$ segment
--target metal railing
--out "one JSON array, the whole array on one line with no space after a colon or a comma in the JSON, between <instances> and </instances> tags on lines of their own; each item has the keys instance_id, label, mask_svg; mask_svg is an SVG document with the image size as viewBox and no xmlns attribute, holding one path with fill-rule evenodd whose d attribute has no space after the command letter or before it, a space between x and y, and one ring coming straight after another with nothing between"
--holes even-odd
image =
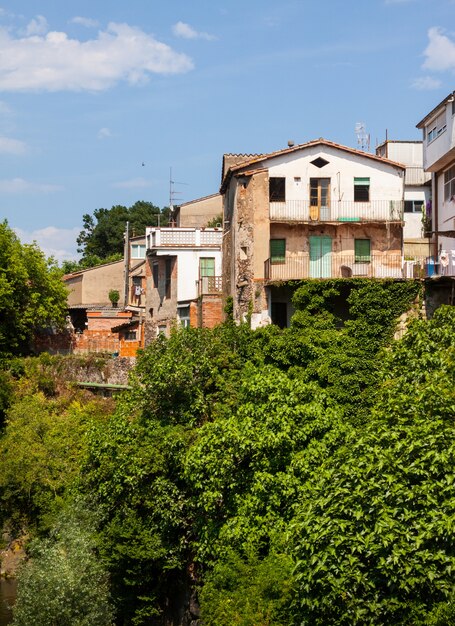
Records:
<instances>
[{"instance_id":1,"label":"metal railing","mask_svg":"<svg viewBox=\"0 0 455 626\"><path fill-rule=\"evenodd\" d=\"M405 172L405 185L423 185L427 182L431 180L431 173L423 171L423 166L418 167L412 166L407 166Z\"/></svg>"},{"instance_id":2,"label":"metal railing","mask_svg":"<svg viewBox=\"0 0 455 626\"><path fill-rule=\"evenodd\" d=\"M284 202L270 202L270 220L275 221L330 222L397 221L403 221L404 202L400 200L376 200L369 202L341 201L332 200L325 206L317 207L311 205L309 200L288 200Z\"/></svg>"},{"instance_id":3,"label":"metal railing","mask_svg":"<svg viewBox=\"0 0 455 626\"><path fill-rule=\"evenodd\" d=\"M296 280L308 278L345 278L358 277L381 278L414 278L414 276L408 276L404 270L403 257L400 255L385 253L370 255L369 260L352 255L338 254L332 253L317 259L310 259L308 252L287 256L283 263L273 263L269 258L265 262L264 275L266 280L275 281L281 281Z\"/></svg>"}]
</instances>

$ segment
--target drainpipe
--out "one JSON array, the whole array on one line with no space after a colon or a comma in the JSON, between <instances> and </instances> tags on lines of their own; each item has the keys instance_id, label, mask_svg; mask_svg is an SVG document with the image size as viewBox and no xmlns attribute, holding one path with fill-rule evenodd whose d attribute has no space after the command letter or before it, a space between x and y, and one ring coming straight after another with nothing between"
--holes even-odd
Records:
<instances>
[{"instance_id":1,"label":"drainpipe","mask_svg":"<svg viewBox=\"0 0 455 626\"><path fill-rule=\"evenodd\" d=\"M435 269L437 262L439 250L439 237L438 232L439 226L438 203L439 205L438 190L438 175L435 171L434 175L433 194L433 201L434 211L433 209L434 222L432 225L435 232L435 238L434 257Z\"/></svg>"},{"instance_id":2,"label":"drainpipe","mask_svg":"<svg viewBox=\"0 0 455 626\"><path fill-rule=\"evenodd\" d=\"M129 258L130 254L129 237L129 221L127 221L126 224L125 238L124 253L124 308L128 307L129 297Z\"/></svg>"}]
</instances>

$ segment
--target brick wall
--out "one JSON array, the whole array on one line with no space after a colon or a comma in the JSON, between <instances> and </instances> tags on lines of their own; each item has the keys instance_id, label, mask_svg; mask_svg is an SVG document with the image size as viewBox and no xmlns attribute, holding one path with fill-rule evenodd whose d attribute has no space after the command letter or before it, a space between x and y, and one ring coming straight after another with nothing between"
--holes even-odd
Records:
<instances>
[{"instance_id":1,"label":"brick wall","mask_svg":"<svg viewBox=\"0 0 455 626\"><path fill-rule=\"evenodd\" d=\"M200 326L207 328L212 328L219 324L223 321L223 306L222 297L217 295L207 295L202 297L200 305Z\"/></svg>"}]
</instances>

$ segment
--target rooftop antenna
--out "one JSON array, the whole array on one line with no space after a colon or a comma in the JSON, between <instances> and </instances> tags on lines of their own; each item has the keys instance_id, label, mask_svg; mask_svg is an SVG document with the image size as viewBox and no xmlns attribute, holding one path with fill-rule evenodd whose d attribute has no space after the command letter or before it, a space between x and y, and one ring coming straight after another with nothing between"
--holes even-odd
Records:
<instances>
[{"instance_id":1,"label":"rooftop antenna","mask_svg":"<svg viewBox=\"0 0 455 626\"><path fill-rule=\"evenodd\" d=\"M182 199L176 197L183 193L175 190L174 185L188 185L188 183L182 182L177 181L173 180L172 173L172 167L170 167L169 188L169 207L172 215L174 207L174 201L177 200L181 201Z\"/></svg>"},{"instance_id":2,"label":"rooftop antenna","mask_svg":"<svg viewBox=\"0 0 455 626\"><path fill-rule=\"evenodd\" d=\"M370 152L370 135L366 131L366 126L364 122L357 122L355 126L355 131L357 138L357 146L361 151Z\"/></svg>"}]
</instances>

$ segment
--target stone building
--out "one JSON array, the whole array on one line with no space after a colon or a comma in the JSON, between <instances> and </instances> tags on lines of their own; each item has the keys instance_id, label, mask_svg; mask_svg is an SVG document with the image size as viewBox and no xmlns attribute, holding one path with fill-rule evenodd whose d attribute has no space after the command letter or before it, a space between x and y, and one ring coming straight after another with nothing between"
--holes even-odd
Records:
<instances>
[{"instance_id":1,"label":"stone building","mask_svg":"<svg viewBox=\"0 0 455 626\"><path fill-rule=\"evenodd\" d=\"M234 317L240 321L250 314L252 328L272 322L284 327L288 325L292 314L292 281L308 278L315 279L353 277L401 278L403 274L403 222L405 166L397 162L321 139L263 155L224 155L221 191L223 198L223 297L233 297Z\"/></svg>"}]
</instances>

